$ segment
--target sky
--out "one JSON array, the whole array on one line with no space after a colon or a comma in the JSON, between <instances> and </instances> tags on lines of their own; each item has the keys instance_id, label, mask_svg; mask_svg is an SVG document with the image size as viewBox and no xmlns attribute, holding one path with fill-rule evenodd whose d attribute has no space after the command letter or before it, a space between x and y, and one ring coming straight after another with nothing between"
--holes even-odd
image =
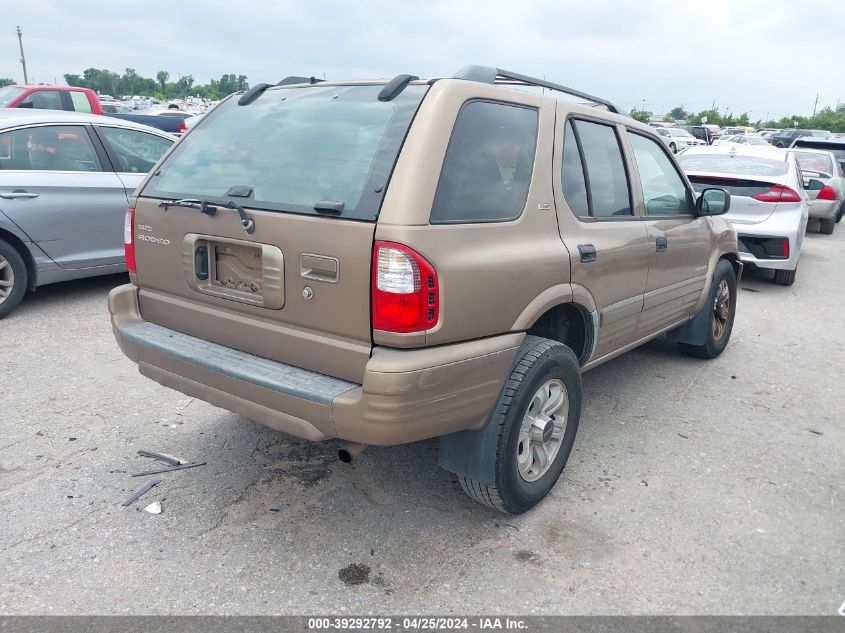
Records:
<instances>
[{"instance_id":1,"label":"sky","mask_svg":"<svg viewBox=\"0 0 845 633\"><path fill-rule=\"evenodd\" d=\"M792 0L577 0L429 0L420 3L403 0L166 0L28 0L21 2L4 1L0 14L0 76L23 82L15 25L21 26L30 82L63 84L62 75L96 67L122 72L129 66L145 77L166 69L173 79L190 73L199 84L226 73L245 74L251 83L274 82L288 75L323 76L329 79L382 78L405 72L423 77L449 76L466 64L484 64L540 77L607 98L629 110L635 107L662 114L679 104L696 113L715 104L722 112L748 113L752 119L812 113L817 94L819 109L845 101L845 0L815 0L809 4Z\"/></svg>"}]
</instances>

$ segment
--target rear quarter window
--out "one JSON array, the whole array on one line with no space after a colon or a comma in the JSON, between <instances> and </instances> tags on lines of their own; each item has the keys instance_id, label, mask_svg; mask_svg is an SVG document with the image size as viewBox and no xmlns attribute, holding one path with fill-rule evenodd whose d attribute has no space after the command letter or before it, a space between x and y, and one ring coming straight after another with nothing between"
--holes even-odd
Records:
<instances>
[{"instance_id":1,"label":"rear quarter window","mask_svg":"<svg viewBox=\"0 0 845 633\"><path fill-rule=\"evenodd\" d=\"M431 212L430 220L432 224L504 221L517 218L525 207L535 157L538 125L538 113L536 109L515 105L478 100L465 103L458 114L446 152Z\"/></svg>"}]
</instances>

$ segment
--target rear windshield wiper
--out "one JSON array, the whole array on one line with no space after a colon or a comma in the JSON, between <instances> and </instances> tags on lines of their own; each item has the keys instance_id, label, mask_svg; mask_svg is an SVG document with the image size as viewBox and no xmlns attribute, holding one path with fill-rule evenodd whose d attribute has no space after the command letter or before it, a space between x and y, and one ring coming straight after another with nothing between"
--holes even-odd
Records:
<instances>
[{"instance_id":1,"label":"rear windshield wiper","mask_svg":"<svg viewBox=\"0 0 845 633\"><path fill-rule=\"evenodd\" d=\"M253 219L249 217L242 206L230 201L224 204L212 204L204 199L181 199L177 200L167 200L160 202L158 206L167 209L168 207L175 206L198 209L204 214L211 216L215 215L219 207L236 210L240 218L243 229L248 234L254 233L255 229L255 223Z\"/></svg>"}]
</instances>

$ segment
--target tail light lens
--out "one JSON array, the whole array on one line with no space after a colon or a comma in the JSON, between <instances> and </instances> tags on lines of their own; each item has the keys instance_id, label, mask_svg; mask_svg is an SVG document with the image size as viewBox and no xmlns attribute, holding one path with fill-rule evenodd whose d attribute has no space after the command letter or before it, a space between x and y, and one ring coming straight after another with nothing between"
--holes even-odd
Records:
<instances>
[{"instance_id":1,"label":"tail light lens","mask_svg":"<svg viewBox=\"0 0 845 633\"><path fill-rule=\"evenodd\" d=\"M178 126L179 134L184 134L188 129L186 124L184 120L181 120Z\"/></svg>"},{"instance_id":2,"label":"tail light lens","mask_svg":"<svg viewBox=\"0 0 845 633\"><path fill-rule=\"evenodd\" d=\"M135 274L136 272L135 246L134 239L134 227L135 209L130 207L126 210L124 225L124 248L126 265L130 273Z\"/></svg>"},{"instance_id":3,"label":"tail light lens","mask_svg":"<svg viewBox=\"0 0 845 633\"><path fill-rule=\"evenodd\" d=\"M372 272L372 320L374 329L402 333L423 331L436 325L439 319L439 288L437 274L432 265L412 249L397 243L377 241L374 246Z\"/></svg>"},{"instance_id":4,"label":"tail light lens","mask_svg":"<svg viewBox=\"0 0 845 633\"><path fill-rule=\"evenodd\" d=\"M773 185L768 191L752 196L753 199L764 202L771 202L775 203L782 202L800 202L801 199L798 193L792 189L788 187L780 185Z\"/></svg>"},{"instance_id":5,"label":"tail light lens","mask_svg":"<svg viewBox=\"0 0 845 633\"><path fill-rule=\"evenodd\" d=\"M837 199L835 190L829 185L825 185L818 193L817 200L826 200L833 201Z\"/></svg>"}]
</instances>

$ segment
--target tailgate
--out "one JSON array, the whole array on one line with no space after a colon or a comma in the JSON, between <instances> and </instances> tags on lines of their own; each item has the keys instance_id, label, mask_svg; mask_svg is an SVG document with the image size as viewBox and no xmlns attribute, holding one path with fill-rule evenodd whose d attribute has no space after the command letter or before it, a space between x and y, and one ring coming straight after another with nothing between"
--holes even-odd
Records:
<instances>
[{"instance_id":1,"label":"tailgate","mask_svg":"<svg viewBox=\"0 0 845 633\"><path fill-rule=\"evenodd\" d=\"M235 210L220 208L213 217L185 207L160 208L160 200L141 197L136 202L136 257L141 313L145 320L222 345L325 374L360 383L371 348L370 313L370 263L375 223L268 211L246 208L256 227L252 235L245 234Z\"/></svg>"}]
</instances>

